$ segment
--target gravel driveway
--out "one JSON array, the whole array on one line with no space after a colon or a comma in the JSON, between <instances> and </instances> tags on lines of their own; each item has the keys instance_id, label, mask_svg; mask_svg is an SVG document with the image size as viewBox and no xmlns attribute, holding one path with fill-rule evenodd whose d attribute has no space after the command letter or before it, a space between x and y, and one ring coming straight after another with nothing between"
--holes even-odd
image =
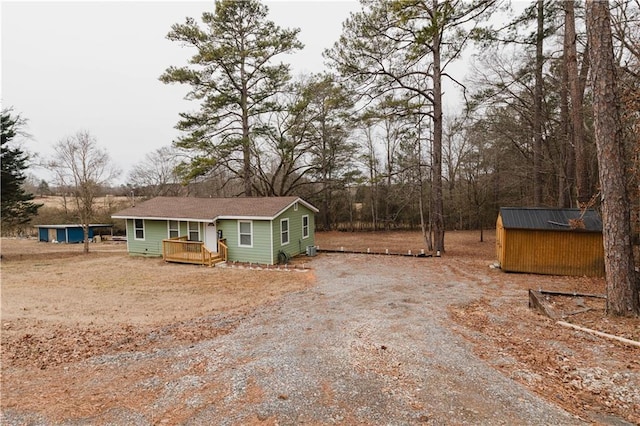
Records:
<instances>
[{"instance_id":1,"label":"gravel driveway","mask_svg":"<svg viewBox=\"0 0 640 426\"><path fill-rule=\"evenodd\" d=\"M68 424L212 424L225 425L248 424L521 424L581 424L578 419L543 400L490 367L474 356L470 346L447 326L447 305L481 297L481 285L491 285L489 276L470 276L461 281L464 271L443 259L424 259L359 255L323 254L312 261L318 284L308 290L288 295L277 302L260 308L243 317L229 333L191 346L93 358L86 361L84 367L130 379L112 391L134 395L152 395L145 406L122 403L120 407L101 410L97 407L64 422ZM50 420L35 414L4 412L4 424L50 424ZM80 367L72 366L65 374L82 374Z\"/></svg>"}]
</instances>

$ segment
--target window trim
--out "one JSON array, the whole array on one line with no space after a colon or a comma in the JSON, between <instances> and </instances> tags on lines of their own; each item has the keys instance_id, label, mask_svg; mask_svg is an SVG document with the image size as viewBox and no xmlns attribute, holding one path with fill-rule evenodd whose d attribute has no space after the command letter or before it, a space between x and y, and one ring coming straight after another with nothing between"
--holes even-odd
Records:
<instances>
[{"instance_id":1,"label":"window trim","mask_svg":"<svg viewBox=\"0 0 640 426\"><path fill-rule=\"evenodd\" d=\"M237 226L238 232L238 247L251 248L253 248L253 221L249 220L238 220L238 228ZM251 243L249 245L245 244L242 244L242 235L248 235L249 235L251 239ZM249 224L249 234L245 233L243 234L241 231L241 224L246 224L244 223Z\"/></svg>"},{"instance_id":2,"label":"window trim","mask_svg":"<svg viewBox=\"0 0 640 426\"><path fill-rule=\"evenodd\" d=\"M284 246L289 244L291 240L290 235L290 223L289 218L284 218L280 220L280 228L281 246ZM285 223L286 221L286 230L287 231L283 230L283 223ZM286 241L284 241L284 237L286 234Z\"/></svg>"},{"instance_id":3,"label":"window trim","mask_svg":"<svg viewBox=\"0 0 640 426\"><path fill-rule=\"evenodd\" d=\"M302 218L302 238L304 239L309 238L310 234L309 229L310 224L309 219L309 215L303 215ZM305 218L306 220L306 226L305 223Z\"/></svg>"},{"instance_id":4,"label":"window trim","mask_svg":"<svg viewBox=\"0 0 640 426\"><path fill-rule=\"evenodd\" d=\"M189 242L190 241L202 241L201 236L200 222L188 221L187 230L187 234ZM195 240L191 238L191 233L197 231L197 239L195 239ZM195 223L197 228L196 230L192 230L191 228L191 224L194 224Z\"/></svg>"},{"instance_id":5,"label":"window trim","mask_svg":"<svg viewBox=\"0 0 640 426\"><path fill-rule=\"evenodd\" d=\"M146 232L146 226L145 221L144 219L136 218L138 219L133 219L133 228L134 240L144 241L145 240ZM142 225L141 227L137 227L136 221L140 221ZM142 230L142 237L138 237L138 230Z\"/></svg>"},{"instance_id":6,"label":"window trim","mask_svg":"<svg viewBox=\"0 0 640 426\"><path fill-rule=\"evenodd\" d=\"M167 223L167 227L168 229L167 234L169 239L172 238L179 237L180 235L180 221L176 220L168 220ZM177 228L171 228L171 222L176 222L177 226ZM172 231L176 231L177 233L178 234L174 237L170 236Z\"/></svg>"}]
</instances>

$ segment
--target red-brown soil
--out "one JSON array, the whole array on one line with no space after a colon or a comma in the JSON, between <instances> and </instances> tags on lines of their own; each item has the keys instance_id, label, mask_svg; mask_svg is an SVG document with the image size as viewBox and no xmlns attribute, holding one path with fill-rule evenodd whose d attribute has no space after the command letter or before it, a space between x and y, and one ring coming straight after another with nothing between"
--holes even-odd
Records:
<instances>
[{"instance_id":1,"label":"red-brown soil","mask_svg":"<svg viewBox=\"0 0 640 426\"><path fill-rule=\"evenodd\" d=\"M64 419L69 412L62 389L70 387L57 375L61 368L97 356L194 344L231 331L257 307L271 303L288 293L302 290L314 285L314 271L287 273L168 264L160 260L129 257L124 244L108 242L91 245L92 252L84 256L81 245L46 244L30 240L2 239L2 309L1 328L2 358L2 409L34 410L44 408L50 419ZM507 274L495 269L490 275L490 283L478 282L482 296L469 303L449 305L450 327L473 344L477 355L498 370L572 413L591 419L598 414L606 424L608 414L632 423L640 423L640 348L566 328L528 307L527 289L539 289L586 293L605 293L604 280L599 278ZM580 297L549 296L547 302L568 322L638 341L640 337L640 319L605 317L604 300ZM458 232L446 233L446 250L439 262L451 262L458 279L473 282L479 271L488 271L495 260L495 238L487 232L480 243L480 232ZM320 248L403 253L419 253L425 245L417 232L348 233L344 232L317 233L316 242ZM88 401L87 414L95 407L144 404L149 397L144 393L118 396L110 393L126 375L147 374L142 371L121 372L110 378L107 371L96 370L96 377L82 377L79 381L104 383L103 392L93 386L95 401ZM43 382L53 386L48 393L42 393ZM154 375L163 366L156 365Z\"/></svg>"}]
</instances>

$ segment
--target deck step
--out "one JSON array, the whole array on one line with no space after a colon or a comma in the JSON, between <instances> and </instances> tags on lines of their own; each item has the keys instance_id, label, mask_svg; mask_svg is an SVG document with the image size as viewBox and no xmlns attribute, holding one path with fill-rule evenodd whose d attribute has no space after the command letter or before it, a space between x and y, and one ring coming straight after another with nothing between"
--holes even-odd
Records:
<instances>
[{"instance_id":1,"label":"deck step","mask_svg":"<svg viewBox=\"0 0 640 426\"><path fill-rule=\"evenodd\" d=\"M220 256L216 256L211 258L211 265L214 266L219 263L220 263L224 262L224 259Z\"/></svg>"}]
</instances>

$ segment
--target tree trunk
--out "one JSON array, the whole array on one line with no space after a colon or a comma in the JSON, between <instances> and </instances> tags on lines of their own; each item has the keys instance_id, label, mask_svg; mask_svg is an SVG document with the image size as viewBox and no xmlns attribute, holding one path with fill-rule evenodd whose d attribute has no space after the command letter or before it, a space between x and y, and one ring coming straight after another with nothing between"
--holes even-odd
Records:
<instances>
[{"instance_id":1,"label":"tree trunk","mask_svg":"<svg viewBox=\"0 0 640 426\"><path fill-rule=\"evenodd\" d=\"M592 66L592 87L594 99L594 124L602 199L604 252L607 293L607 314L611 316L636 316L640 314L640 305L638 284L633 261L631 234L630 205L627 190L622 141L622 130L617 100L616 75L610 21L609 2L588 0L586 20L590 59Z\"/></svg>"},{"instance_id":2,"label":"tree trunk","mask_svg":"<svg viewBox=\"0 0 640 426\"><path fill-rule=\"evenodd\" d=\"M574 1L564 1L565 11L565 50L566 54L565 61L569 81L571 104L572 138L575 155L575 171L576 181L578 206L586 205L590 200L592 195L589 185L589 179L586 150L583 111L583 94L580 82L580 77L578 72L576 43L577 39L575 28Z\"/></svg>"},{"instance_id":3,"label":"tree trunk","mask_svg":"<svg viewBox=\"0 0 640 426\"><path fill-rule=\"evenodd\" d=\"M243 162L243 174L244 194L247 198L253 196L252 179L251 156L250 131L249 122L248 99L247 79L243 62L241 66L241 80L242 82L241 97L240 101L242 114L241 120L242 124L242 140Z\"/></svg>"},{"instance_id":4,"label":"tree trunk","mask_svg":"<svg viewBox=\"0 0 640 426\"><path fill-rule=\"evenodd\" d=\"M533 202L536 207L542 205L542 189L543 185L542 164L542 106L543 92L542 87L543 83L542 78L542 74L544 61L543 54L544 28L544 0L537 0L537 23L536 46L535 86L534 93L534 108L533 131L534 135L533 152Z\"/></svg>"},{"instance_id":5,"label":"tree trunk","mask_svg":"<svg viewBox=\"0 0 640 426\"><path fill-rule=\"evenodd\" d=\"M564 57L564 63L562 67L562 82L560 90L560 120L563 138L560 145L562 155L563 167L559 182L559 193L558 206L562 208L569 208L573 206L574 199L573 198L575 186L575 174L576 170L575 161L575 150L574 148L571 124L569 114L569 79L567 63L568 52L567 33L565 30Z\"/></svg>"},{"instance_id":6,"label":"tree trunk","mask_svg":"<svg viewBox=\"0 0 640 426\"><path fill-rule=\"evenodd\" d=\"M445 250L444 237L445 233L444 226L442 181L442 147L443 125L442 118L443 114L442 109L441 63L440 50L442 39L441 30L437 25L433 40L433 116L434 126L432 155L433 161L433 193L434 207L433 222L434 242L435 250L444 254ZM433 0L433 10L437 10L437 0Z\"/></svg>"},{"instance_id":7,"label":"tree trunk","mask_svg":"<svg viewBox=\"0 0 640 426\"><path fill-rule=\"evenodd\" d=\"M90 249L89 246L89 224L87 223L83 223L83 243L84 245L83 250L85 254L88 254Z\"/></svg>"}]
</instances>

